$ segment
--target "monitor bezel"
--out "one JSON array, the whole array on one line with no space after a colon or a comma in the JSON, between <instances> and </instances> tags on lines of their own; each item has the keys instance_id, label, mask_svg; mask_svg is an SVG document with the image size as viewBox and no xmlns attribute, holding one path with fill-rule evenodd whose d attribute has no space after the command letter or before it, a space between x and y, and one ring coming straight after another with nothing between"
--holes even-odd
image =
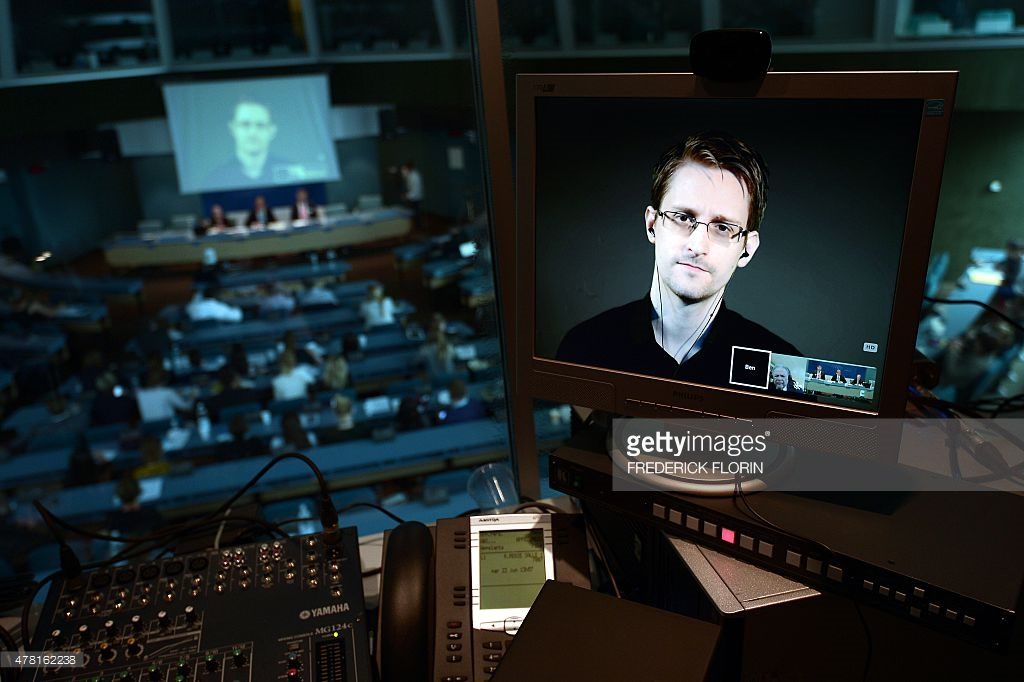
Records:
<instances>
[{"instance_id":1,"label":"monitor bezel","mask_svg":"<svg viewBox=\"0 0 1024 682\"><path fill-rule=\"evenodd\" d=\"M907 382L911 379L914 344L937 207L958 71L930 72L871 72L769 73L760 84L709 83L690 73L654 74L518 74L516 81L516 183L517 197L515 277L515 334L511 366L516 368L514 406L517 433L532 433L533 400L562 401L624 416L691 416L706 415L745 418L780 416L825 418L898 417L905 415ZM757 394L568 363L536 356L536 244L535 239L536 101L544 97L609 98L752 98L791 99L922 100L921 122L889 330L888 350L882 366L882 381L877 409L864 409Z\"/></svg>"}]
</instances>

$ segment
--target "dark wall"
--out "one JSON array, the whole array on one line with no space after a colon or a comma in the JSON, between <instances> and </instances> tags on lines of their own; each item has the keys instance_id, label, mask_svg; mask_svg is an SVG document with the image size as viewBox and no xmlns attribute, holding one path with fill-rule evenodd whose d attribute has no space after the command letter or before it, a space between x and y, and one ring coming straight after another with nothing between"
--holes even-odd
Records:
<instances>
[{"instance_id":1,"label":"dark wall","mask_svg":"<svg viewBox=\"0 0 1024 682\"><path fill-rule=\"evenodd\" d=\"M968 264L970 249L976 246L1001 247L1011 238L1024 239L1024 113L1008 112L958 112L954 117L944 174L933 243L933 254L944 250L951 255L947 279L956 279ZM1000 180L1004 189L996 194L987 190L991 180Z\"/></svg>"}]
</instances>

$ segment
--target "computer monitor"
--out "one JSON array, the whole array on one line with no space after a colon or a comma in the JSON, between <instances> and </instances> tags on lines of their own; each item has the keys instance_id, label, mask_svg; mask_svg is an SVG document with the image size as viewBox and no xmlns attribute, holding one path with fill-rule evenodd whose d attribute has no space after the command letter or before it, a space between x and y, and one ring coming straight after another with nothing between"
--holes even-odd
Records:
<instances>
[{"instance_id":1,"label":"computer monitor","mask_svg":"<svg viewBox=\"0 0 1024 682\"><path fill-rule=\"evenodd\" d=\"M517 79L517 204L515 320L516 426L529 428L530 400L555 400L633 416L818 417L897 417L903 414L957 78L956 72L852 73L769 73L759 85L710 84L692 74L624 74L520 75Z\"/></svg>"}]
</instances>

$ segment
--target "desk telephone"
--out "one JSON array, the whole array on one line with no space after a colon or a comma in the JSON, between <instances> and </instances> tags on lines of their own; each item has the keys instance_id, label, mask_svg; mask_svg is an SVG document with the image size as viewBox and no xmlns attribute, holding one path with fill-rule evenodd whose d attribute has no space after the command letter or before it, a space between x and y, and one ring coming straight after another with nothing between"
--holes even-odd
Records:
<instances>
[{"instance_id":1,"label":"desk telephone","mask_svg":"<svg viewBox=\"0 0 1024 682\"><path fill-rule=\"evenodd\" d=\"M477 682L489 679L546 579L591 588L584 517L577 514L508 514L440 519L433 530L415 522L404 523L386 535L382 568L377 653L381 682Z\"/></svg>"}]
</instances>

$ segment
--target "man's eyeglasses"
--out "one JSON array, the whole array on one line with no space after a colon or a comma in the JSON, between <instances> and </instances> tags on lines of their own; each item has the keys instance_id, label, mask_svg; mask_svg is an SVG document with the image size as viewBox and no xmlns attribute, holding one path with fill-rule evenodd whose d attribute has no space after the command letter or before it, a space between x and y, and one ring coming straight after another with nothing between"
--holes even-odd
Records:
<instances>
[{"instance_id":1,"label":"man's eyeglasses","mask_svg":"<svg viewBox=\"0 0 1024 682\"><path fill-rule=\"evenodd\" d=\"M705 222L697 221L694 216L686 213L674 211L658 211L657 215L661 217L669 224L685 231L687 235L692 235L698 226L703 224L707 229L709 240L716 244L727 245L737 241L742 237L749 233L749 230L734 224L723 222Z\"/></svg>"}]
</instances>

